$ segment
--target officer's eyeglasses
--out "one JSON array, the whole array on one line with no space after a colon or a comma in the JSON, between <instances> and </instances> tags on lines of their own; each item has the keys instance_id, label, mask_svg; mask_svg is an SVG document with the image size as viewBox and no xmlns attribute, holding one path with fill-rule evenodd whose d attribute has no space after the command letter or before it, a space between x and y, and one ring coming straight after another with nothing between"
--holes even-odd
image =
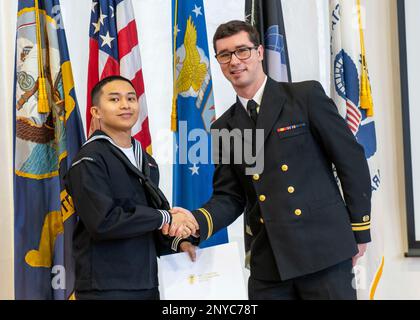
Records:
<instances>
[{"instance_id":1,"label":"officer's eyeglasses","mask_svg":"<svg viewBox=\"0 0 420 320\"><path fill-rule=\"evenodd\" d=\"M245 60L251 57L251 50L259 48L257 47L259 46L255 46L253 47L242 47L237 49L233 51L224 51L220 53L215 55L215 57L219 63L220 64L226 64L230 62L233 54L240 60Z\"/></svg>"}]
</instances>

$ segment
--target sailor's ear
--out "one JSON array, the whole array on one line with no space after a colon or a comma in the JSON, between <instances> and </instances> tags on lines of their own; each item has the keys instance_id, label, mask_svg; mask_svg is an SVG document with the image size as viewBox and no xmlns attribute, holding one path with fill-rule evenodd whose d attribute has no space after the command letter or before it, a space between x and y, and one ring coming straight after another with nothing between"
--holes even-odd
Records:
<instances>
[{"instance_id":1,"label":"sailor's ear","mask_svg":"<svg viewBox=\"0 0 420 320\"><path fill-rule=\"evenodd\" d=\"M90 108L90 112L92 116L93 117L97 119L101 119L101 115L100 108L98 106L94 105Z\"/></svg>"}]
</instances>

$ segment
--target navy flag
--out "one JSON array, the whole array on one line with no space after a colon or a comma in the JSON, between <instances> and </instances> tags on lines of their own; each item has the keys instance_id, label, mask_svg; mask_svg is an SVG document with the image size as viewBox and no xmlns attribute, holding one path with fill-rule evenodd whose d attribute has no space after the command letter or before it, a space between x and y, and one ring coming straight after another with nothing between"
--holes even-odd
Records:
<instances>
[{"instance_id":1,"label":"navy flag","mask_svg":"<svg viewBox=\"0 0 420 320\"><path fill-rule=\"evenodd\" d=\"M36 0L19 0L17 22L14 104L14 174L15 232L15 299L68 299L73 290L74 272L71 251L72 246L71 242L75 216L71 199L64 189L63 176L80 147L84 139L81 120L77 104L59 0L40 1Z\"/></svg>"},{"instance_id":2,"label":"navy flag","mask_svg":"<svg viewBox=\"0 0 420 320\"><path fill-rule=\"evenodd\" d=\"M174 87L171 126L175 134L173 177L173 204L190 210L198 208L204 203L208 201L212 193L212 180L214 167L211 161L211 146L210 127L215 119L215 112L206 28L203 0L173 0L172 4L173 22L173 67ZM228 242L227 228L221 230L206 241L199 246L204 247Z\"/></svg>"},{"instance_id":3,"label":"navy flag","mask_svg":"<svg viewBox=\"0 0 420 320\"><path fill-rule=\"evenodd\" d=\"M291 82L291 77L287 47L286 35L284 25L281 0L246 0L245 7L245 17L246 21L252 24L259 32L262 44L265 50L265 55L263 63L265 72L272 78L277 81L287 82Z\"/></svg>"}]
</instances>

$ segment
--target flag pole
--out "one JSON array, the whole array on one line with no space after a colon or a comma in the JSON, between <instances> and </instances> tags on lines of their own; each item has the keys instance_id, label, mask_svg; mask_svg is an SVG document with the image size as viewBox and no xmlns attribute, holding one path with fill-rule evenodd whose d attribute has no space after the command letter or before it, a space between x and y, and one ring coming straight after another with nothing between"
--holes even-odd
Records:
<instances>
[{"instance_id":1,"label":"flag pole","mask_svg":"<svg viewBox=\"0 0 420 320\"><path fill-rule=\"evenodd\" d=\"M176 41L178 30L177 32L177 27L178 5L178 0L175 0L174 22L173 39L173 94L172 103L171 124L171 131L176 132L177 130L177 95L178 93L176 87L177 89L176 82Z\"/></svg>"}]
</instances>

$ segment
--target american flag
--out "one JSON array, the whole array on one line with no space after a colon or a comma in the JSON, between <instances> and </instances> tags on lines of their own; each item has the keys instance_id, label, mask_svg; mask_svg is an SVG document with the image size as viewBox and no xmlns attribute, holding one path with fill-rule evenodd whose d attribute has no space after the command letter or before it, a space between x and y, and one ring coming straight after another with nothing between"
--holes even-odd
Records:
<instances>
[{"instance_id":1,"label":"american flag","mask_svg":"<svg viewBox=\"0 0 420 320\"><path fill-rule=\"evenodd\" d=\"M337 36L333 33L332 41L335 41L336 48L333 48L337 51L341 51L337 55L336 60L333 64L333 69L334 74L332 75L333 79L333 97L341 114L346 120L348 126L354 135L356 135L362 122L362 114L358 106L352 101L357 101L358 105L359 97L358 84L354 85L349 76L345 74L346 66L347 64L347 70L350 74L349 65L350 57L341 47L341 42L336 40ZM344 77L348 77L346 82ZM352 80L357 79L354 76Z\"/></svg>"},{"instance_id":2,"label":"american flag","mask_svg":"<svg viewBox=\"0 0 420 320\"><path fill-rule=\"evenodd\" d=\"M143 148L151 154L151 138L149 130L148 117L143 78L142 69L136 24L134 16L134 12L131 0L92 0L90 28L89 60L88 69L88 82L86 120L86 124L88 136L97 128L94 123L91 123L91 116L90 112L91 102L90 93L95 84L102 79L108 76L115 75L120 75L132 81L138 96L140 107L140 115L138 121L132 130L132 134L137 140L141 142Z\"/></svg>"},{"instance_id":3,"label":"american flag","mask_svg":"<svg viewBox=\"0 0 420 320\"><path fill-rule=\"evenodd\" d=\"M347 109L346 110L346 118L347 124L353 133L355 135L356 135L359 129L362 119L362 115L358 107L349 99L347 99L346 104Z\"/></svg>"}]
</instances>

